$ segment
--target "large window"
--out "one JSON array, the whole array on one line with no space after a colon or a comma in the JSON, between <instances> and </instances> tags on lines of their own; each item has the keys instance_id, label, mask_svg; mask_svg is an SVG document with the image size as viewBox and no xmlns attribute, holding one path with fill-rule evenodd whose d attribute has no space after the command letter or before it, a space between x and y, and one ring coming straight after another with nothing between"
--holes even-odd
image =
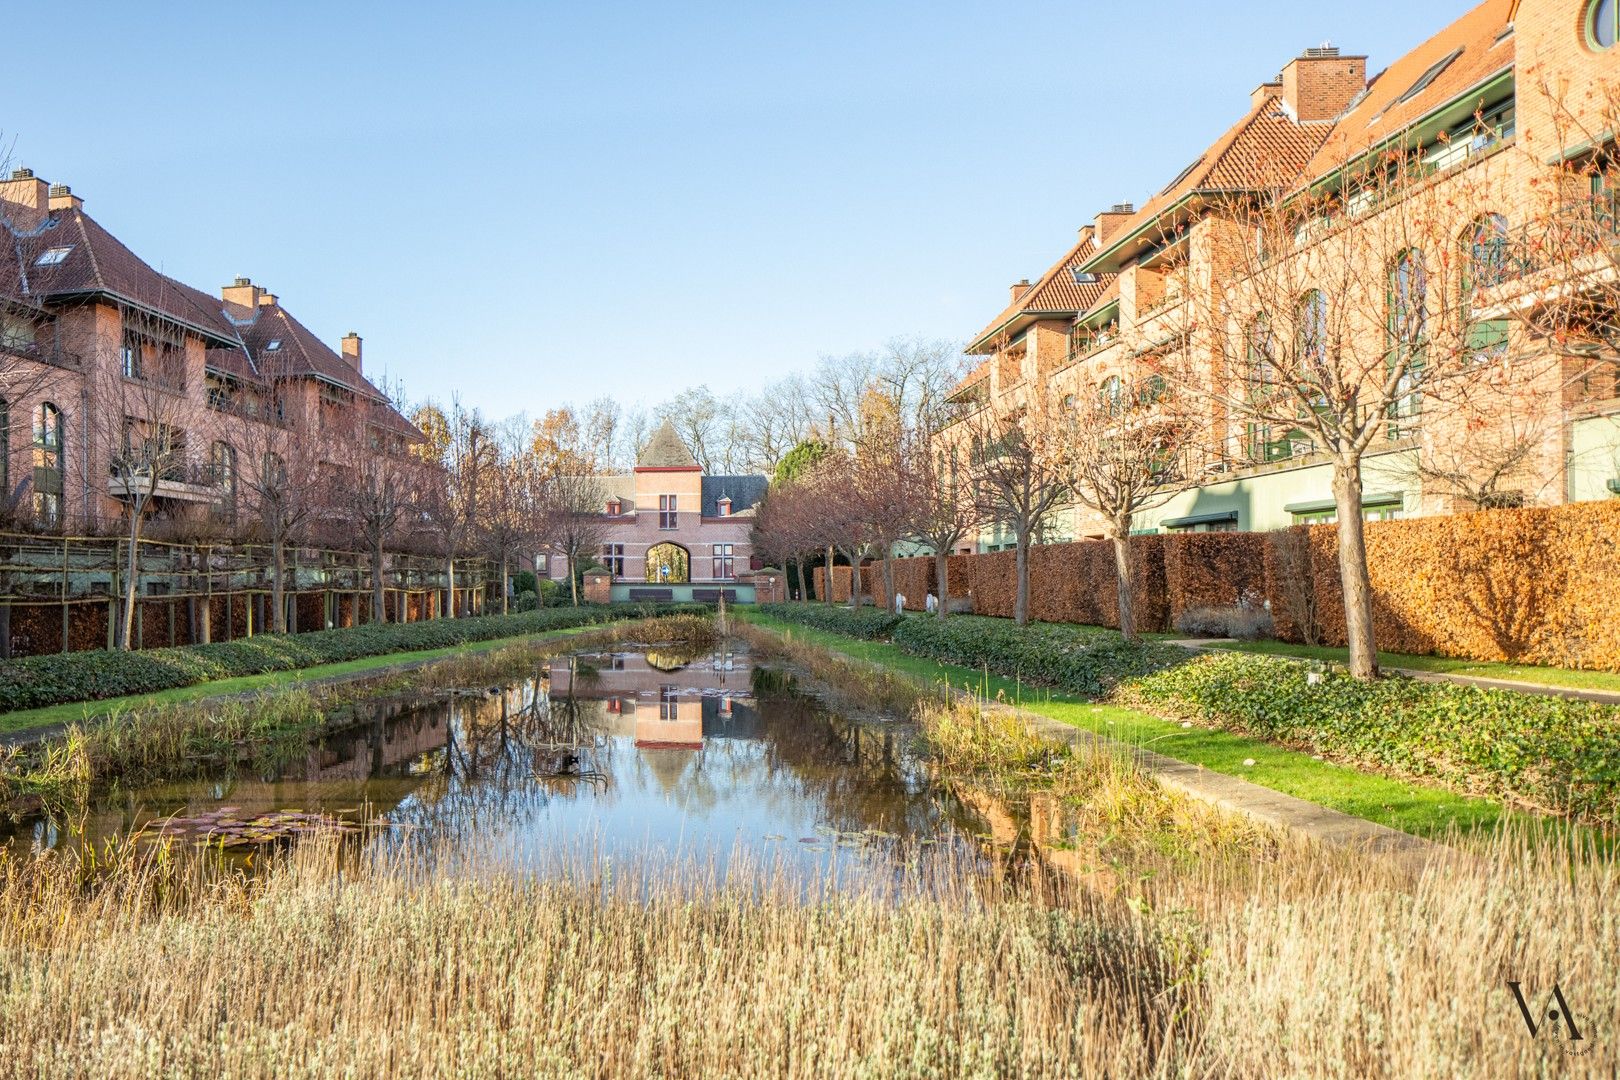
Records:
<instances>
[{"instance_id":1,"label":"large window","mask_svg":"<svg viewBox=\"0 0 1620 1080\"><path fill-rule=\"evenodd\" d=\"M217 520L228 525L236 522L237 468L237 453L234 447L224 442L215 441L210 450L209 477L216 489L217 495L214 507L214 513Z\"/></svg>"},{"instance_id":2,"label":"large window","mask_svg":"<svg viewBox=\"0 0 1620 1080\"><path fill-rule=\"evenodd\" d=\"M1409 421L1420 412L1420 396L1418 389L1422 374L1427 312L1426 273L1421 252L1409 249L1396 259L1389 270L1387 300L1387 336L1390 367L1404 367L1397 389L1397 397L1391 404L1388 437L1393 440L1413 434L1415 429Z\"/></svg>"},{"instance_id":3,"label":"large window","mask_svg":"<svg viewBox=\"0 0 1620 1080\"><path fill-rule=\"evenodd\" d=\"M1462 269L1459 285L1463 312L1472 312L1474 292L1500 284L1509 277L1508 256L1508 221L1503 215L1492 213L1479 217L1465 229L1459 240ZM1470 320L1467 343L1476 362L1487 362L1500 358L1508 349L1509 325L1505 320Z\"/></svg>"},{"instance_id":4,"label":"large window","mask_svg":"<svg viewBox=\"0 0 1620 1080\"><path fill-rule=\"evenodd\" d=\"M1252 320L1246 333L1247 373L1245 397L1252 410L1270 413L1278 385L1274 337L1269 317L1263 311ZM1256 462L1268 462L1286 459L1294 455L1296 441L1291 438L1292 432L1277 439L1271 423L1252 419L1245 428L1245 456Z\"/></svg>"},{"instance_id":5,"label":"large window","mask_svg":"<svg viewBox=\"0 0 1620 1080\"><path fill-rule=\"evenodd\" d=\"M717 543L713 546L712 561L712 575L714 579L727 580L734 578L734 562L733 545L729 543Z\"/></svg>"},{"instance_id":6,"label":"large window","mask_svg":"<svg viewBox=\"0 0 1620 1080\"><path fill-rule=\"evenodd\" d=\"M54 528L62 523L63 459L65 425L61 412L53 402L43 402L36 413L33 444L33 463L34 513L40 524Z\"/></svg>"},{"instance_id":7,"label":"large window","mask_svg":"<svg viewBox=\"0 0 1620 1080\"><path fill-rule=\"evenodd\" d=\"M1590 48L1600 51L1610 49L1620 37L1620 0L1590 0L1584 23L1587 43Z\"/></svg>"},{"instance_id":8,"label":"large window","mask_svg":"<svg viewBox=\"0 0 1620 1080\"><path fill-rule=\"evenodd\" d=\"M659 495L659 529L664 530L673 530L677 528L677 495Z\"/></svg>"},{"instance_id":9,"label":"large window","mask_svg":"<svg viewBox=\"0 0 1620 1080\"><path fill-rule=\"evenodd\" d=\"M601 560L604 566L615 579L624 577L625 561L624 545L620 543L603 544L601 555Z\"/></svg>"},{"instance_id":10,"label":"large window","mask_svg":"<svg viewBox=\"0 0 1620 1080\"><path fill-rule=\"evenodd\" d=\"M666 542L650 547L646 555L646 579L649 583L668 584L688 583L690 579L689 553L678 545Z\"/></svg>"}]
</instances>

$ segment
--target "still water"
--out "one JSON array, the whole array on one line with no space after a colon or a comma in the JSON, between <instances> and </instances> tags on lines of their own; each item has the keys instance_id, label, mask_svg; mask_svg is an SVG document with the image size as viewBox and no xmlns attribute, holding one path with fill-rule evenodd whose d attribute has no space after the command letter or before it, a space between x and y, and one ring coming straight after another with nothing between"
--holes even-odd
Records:
<instances>
[{"instance_id":1,"label":"still water","mask_svg":"<svg viewBox=\"0 0 1620 1080\"><path fill-rule=\"evenodd\" d=\"M295 760L265 770L127 790L104 796L72 827L40 821L13 837L15 846L54 846L131 832L170 817L185 819L221 814L240 821L275 812L330 814L362 825L359 842L377 850L416 843L436 852L472 844L511 866L541 868L568 852L614 857L678 855L723 868L737 857L795 870L915 870L977 858L979 824L913 756L911 729L901 721L843 716L796 687L793 676L749 655L741 643L725 642L693 654L688 647L636 646L538 659L533 674L510 683L372 705L364 722L328 737Z\"/></svg>"}]
</instances>

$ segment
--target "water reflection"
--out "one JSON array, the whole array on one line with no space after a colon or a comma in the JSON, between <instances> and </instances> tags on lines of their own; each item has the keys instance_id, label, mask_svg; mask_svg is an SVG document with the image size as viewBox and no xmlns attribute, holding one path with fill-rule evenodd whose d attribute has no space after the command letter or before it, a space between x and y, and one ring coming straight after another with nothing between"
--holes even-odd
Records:
<instances>
[{"instance_id":1,"label":"water reflection","mask_svg":"<svg viewBox=\"0 0 1620 1080\"><path fill-rule=\"evenodd\" d=\"M756 666L742 646L729 643L694 654L657 646L548 658L529 677L496 687L374 706L363 722L268 775L149 787L107 798L88 815L83 828L89 837L127 831L158 815L203 813L226 802L246 813L283 809L356 812L362 806L385 827L369 842L381 851L407 845L436 850L472 844L515 865L541 867L560 850L592 849L608 854L665 851L725 862L737 853L816 868L934 858L946 847L958 859L972 826L961 807L911 758L906 729L895 723L850 720L830 713L773 670ZM68 838L42 824L27 841L50 846Z\"/></svg>"}]
</instances>

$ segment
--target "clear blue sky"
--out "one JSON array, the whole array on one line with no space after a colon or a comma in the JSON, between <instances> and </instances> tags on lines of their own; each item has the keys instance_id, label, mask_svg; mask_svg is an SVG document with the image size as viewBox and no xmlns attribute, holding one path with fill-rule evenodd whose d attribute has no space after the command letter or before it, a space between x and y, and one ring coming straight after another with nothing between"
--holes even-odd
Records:
<instances>
[{"instance_id":1,"label":"clear blue sky","mask_svg":"<svg viewBox=\"0 0 1620 1080\"><path fill-rule=\"evenodd\" d=\"M125 2L33 8L27 24L49 47L6 49L10 77L0 120L14 160L85 197L86 209L160 269L207 290L249 274L330 343L351 328L364 335L368 374L387 368L414 396L451 394L499 415L610 393L629 403L655 401L690 383L739 394L827 354L871 348L894 336L967 337L1000 309L1009 282L1041 272L1103 205L1156 192L1245 109L1248 92L1303 47L1329 40L1379 68L1459 15L1465 7L1407 0L1342 3L935 3L135 4Z\"/></svg>"}]
</instances>

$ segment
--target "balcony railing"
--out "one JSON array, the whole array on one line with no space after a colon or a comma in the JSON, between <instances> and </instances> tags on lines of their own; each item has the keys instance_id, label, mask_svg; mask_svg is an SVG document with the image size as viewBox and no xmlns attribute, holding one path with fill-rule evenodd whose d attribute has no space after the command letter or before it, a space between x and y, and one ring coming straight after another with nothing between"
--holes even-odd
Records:
<instances>
[{"instance_id":1,"label":"balcony railing","mask_svg":"<svg viewBox=\"0 0 1620 1080\"><path fill-rule=\"evenodd\" d=\"M1493 263L1488 262L1477 287L1486 288L1561 267L1579 269L1581 262L1596 254L1611 252L1620 244L1620 192L1606 192L1562 207L1557 211L1509 231L1500 241L1500 258Z\"/></svg>"}]
</instances>

